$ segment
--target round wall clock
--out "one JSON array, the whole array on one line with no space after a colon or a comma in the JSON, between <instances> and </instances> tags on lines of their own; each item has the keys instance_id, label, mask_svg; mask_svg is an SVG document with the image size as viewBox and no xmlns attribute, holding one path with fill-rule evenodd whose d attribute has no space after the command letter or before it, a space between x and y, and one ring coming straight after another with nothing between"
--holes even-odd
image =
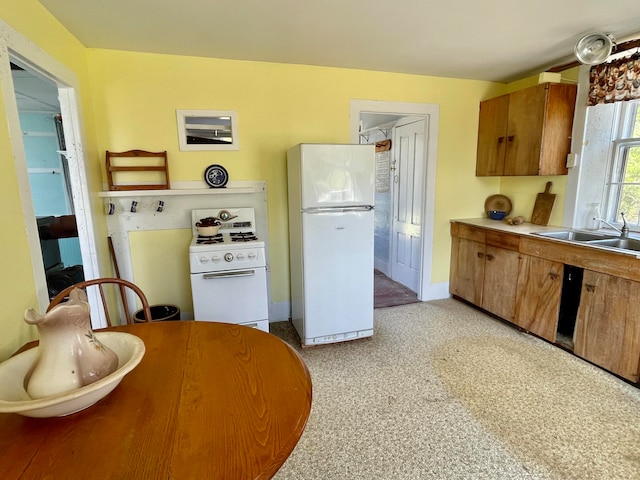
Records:
<instances>
[{"instance_id":1,"label":"round wall clock","mask_svg":"<svg viewBox=\"0 0 640 480\"><path fill-rule=\"evenodd\" d=\"M207 167L204 172L204 180L210 187L215 188L219 188L223 187L227 184L228 180L228 174L225 168L220 165L213 164Z\"/></svg>"}]
</instances>

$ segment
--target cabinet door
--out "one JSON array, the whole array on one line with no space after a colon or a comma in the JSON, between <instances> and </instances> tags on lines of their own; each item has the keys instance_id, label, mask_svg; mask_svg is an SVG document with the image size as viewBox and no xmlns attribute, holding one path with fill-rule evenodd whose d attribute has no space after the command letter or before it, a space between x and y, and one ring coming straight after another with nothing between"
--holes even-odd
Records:
<instances>
[{"instance_id":1,"label":"cabinet door","mask_svg":"<svg viewBox=\"0 0 640 480\"><path fill-rule=\"evenodd\" d=\"M640 340L640 310L636 304L640 294L640 283L608 275L585 270L574 339L574 353L633 382L637 382L639 378Z\"/></svg>"},{"instance_id":2,"label":"cabinet door","mask_svg":"<svg viewBox=\"0 0 640 480\"><path fill-rule=\"evenodd\" d=\"M543 176L554 175L566 175L568 171L566 164L567 155L571 152L571 140L577 90L577 85L569 84L549 84L547 94L541 155L538 174Z\"/></svg>"},{"instance_id":3,"label":"cabinet door","mask_svg":"<svg viewBox=\"0 0 640 480\"><path fill-rule=\"evenodd\" d=\"M482 294L484 274L485 256L485 245L481 243L461 238L460 237L458 245L457 275L454 294L478 306L482 306Z\"/></svg>"},{"instance_id":4,"label":"cabinet door","mask_svg":"<svg viewBox=\"0 0 640 480\"><path fill-rule=\"evenodd\" d=\"M499 176L504 174L504 166L506 142L507 121L509 106L509 94L499 97L480 102L479 124L476 172L476 176Z\"/></svg>"},{"instance_id":5,"label":"cabinet door","mask_svg":"<svg viewBox=\"0 0 640 480\"><path fill-rule=\"evenodd\" d=\"M486 258L484 277L482 304L484 309L510 321L514 320L516 297L516 289L520 256L518 252L501 248L490 246L486 246Z\"/></svg>"},{"instance_id":6,"label":"cabinet door","mask_svg":"<svg viewBox=\"0 0 640 480\"><path fill-rule=\"evenodd\" d=\"M522 255L518 277L516 315L515 323L521 327L552 342L555 342L562 286L563 270L563 264L540 258L527 255Z\"/></svg>"},{"instance_id":7,"label":"cabinet door","mask_svg":"<svg viewBox=\"0 0 640 480\"><path fill-rule=\"evenodd\" d=\"M566 158L570 151L570 147L577 86L568 84L546 83L481 102L480 108L476 176L502 175L506 176L527 175L567 175Z\"/></svg>"},{"instance_id":8,"label":"cabinet door","mask_svg":"<svg viewBox=\"0 0 640 480\"><path fill-rule=\"evenodd\" d=\"M509 95L509 108L506 141L506 147L504 175L538 175L541 150L546 97L545 84L514 92Z\"/></svg>"}]
</instances>

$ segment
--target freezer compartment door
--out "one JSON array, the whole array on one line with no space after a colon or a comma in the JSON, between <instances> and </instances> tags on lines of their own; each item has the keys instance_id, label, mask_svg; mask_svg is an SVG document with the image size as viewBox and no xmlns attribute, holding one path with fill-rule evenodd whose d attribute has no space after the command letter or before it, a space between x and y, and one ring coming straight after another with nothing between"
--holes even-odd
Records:
<instances>
[{"instance_id":1,"label":"freezer compartment door","mask_svg":"<svg viewBox=\"0 0 640 480\"><path fill-rule=\"evenodd\" d=\"M374 205L375 159L375 145L320 145L302 144L300 150L301 209L338 206L363 205Z\"/></svg>"},{"instance_id":2,"label":"freezer compartment door","mask_svg":"<svg viewBox=\"0 0 640 480\"><path fill-rule=\"evenodd\" d=\"M373 211L354 211L334 213L302 213L304 306L303 310L304 336L303 341L308 344L313 343L305 340L320 337L330 337L346 333L373 329L373 319L374 270L373 261Z\"/></svg>"}]
</instances>

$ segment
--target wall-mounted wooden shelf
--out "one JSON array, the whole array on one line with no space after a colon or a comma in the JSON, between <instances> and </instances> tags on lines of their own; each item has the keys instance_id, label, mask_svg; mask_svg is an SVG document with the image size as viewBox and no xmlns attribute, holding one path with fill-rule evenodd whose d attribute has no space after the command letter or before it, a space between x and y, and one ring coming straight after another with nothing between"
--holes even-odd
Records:
<instances>
[{"instance_id":1,"label":"wall-mounted wooden shelf","mask_svg":"<svg viewBox=\"0 0 640 480\"><path fill-rule=\"evenodd\" d=\"M133 197L174 196L191 196L214 195L245 194L262 193L266 192L266 183L263 181L230 181L225 188L196 188L205 182L176 182L176 184L186 188L180 188L153 190L149 189L136 191L132 190L116 191L103 191L98 193L99 197L104 198Z\"/></svg>"},{"instance_id":2,"label":"wall-mounted wooden shelf","mask_svg":"<svg viewBox=\"0 0 640 480\"><path fill-rule=\"evenodd\" d=\"M121 152L106 152L106 166L109 189L113 191L148 190L161 190L170 188L168 168L167 152L152 152L140 150L132 150ZM159 172L164 181L161 183L150 184L146 183L142 184L128 184L116 183L114 174L119 172L144 172L146 173ZM158 165L115 165L112 158L137 158L148 159L159 158L161 163Z\"/></svg>"},{"instance_id":3,"label":"wall-mounted wooden shelf","mask_svg":"<svg viewBox=\"0 0 640 480\"><path fill-rule=\"evenodd\" d=\"M142 197L159 196L176 196L199 195L210 195L233 194L248 194L257 192L256 188L248 187L235 188L213 189L182 189L160 190L145 190L135 191L131 190L125 191L113 191L99 192L99 196L104 198L111 197L129 197L138 196Z\"/></svg>"}]
</instances>

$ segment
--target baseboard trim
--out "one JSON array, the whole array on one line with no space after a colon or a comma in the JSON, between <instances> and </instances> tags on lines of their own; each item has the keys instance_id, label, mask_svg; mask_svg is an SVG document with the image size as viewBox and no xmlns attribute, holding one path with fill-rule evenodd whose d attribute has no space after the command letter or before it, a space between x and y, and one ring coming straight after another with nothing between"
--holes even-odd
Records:
<instances>
[{"instance_id":1,"label":"baseboard trim","mask_svg":"<svg viewBox=\"0 0 640 480\"><path fill-rule=\"evenodd\" d=\"M424 298L419 298L420 301L426 301L444 299L450 297L449 288L449 282L440 282L442 283L432 284L428 285L425 291L426 294Z\"/></svg>"},{"instance_id":2,"label":"baseboard trim","mask_svg":"<svg viewBox=\"0 0 640 480\"><path fill-rule=\"evenodd\" d=\"M284 321L288 321L290 317L291 308L289 300L284 302L272 302L270 305L270 309L269 322L271 323Z\"/></svg>"}]
</instances>

